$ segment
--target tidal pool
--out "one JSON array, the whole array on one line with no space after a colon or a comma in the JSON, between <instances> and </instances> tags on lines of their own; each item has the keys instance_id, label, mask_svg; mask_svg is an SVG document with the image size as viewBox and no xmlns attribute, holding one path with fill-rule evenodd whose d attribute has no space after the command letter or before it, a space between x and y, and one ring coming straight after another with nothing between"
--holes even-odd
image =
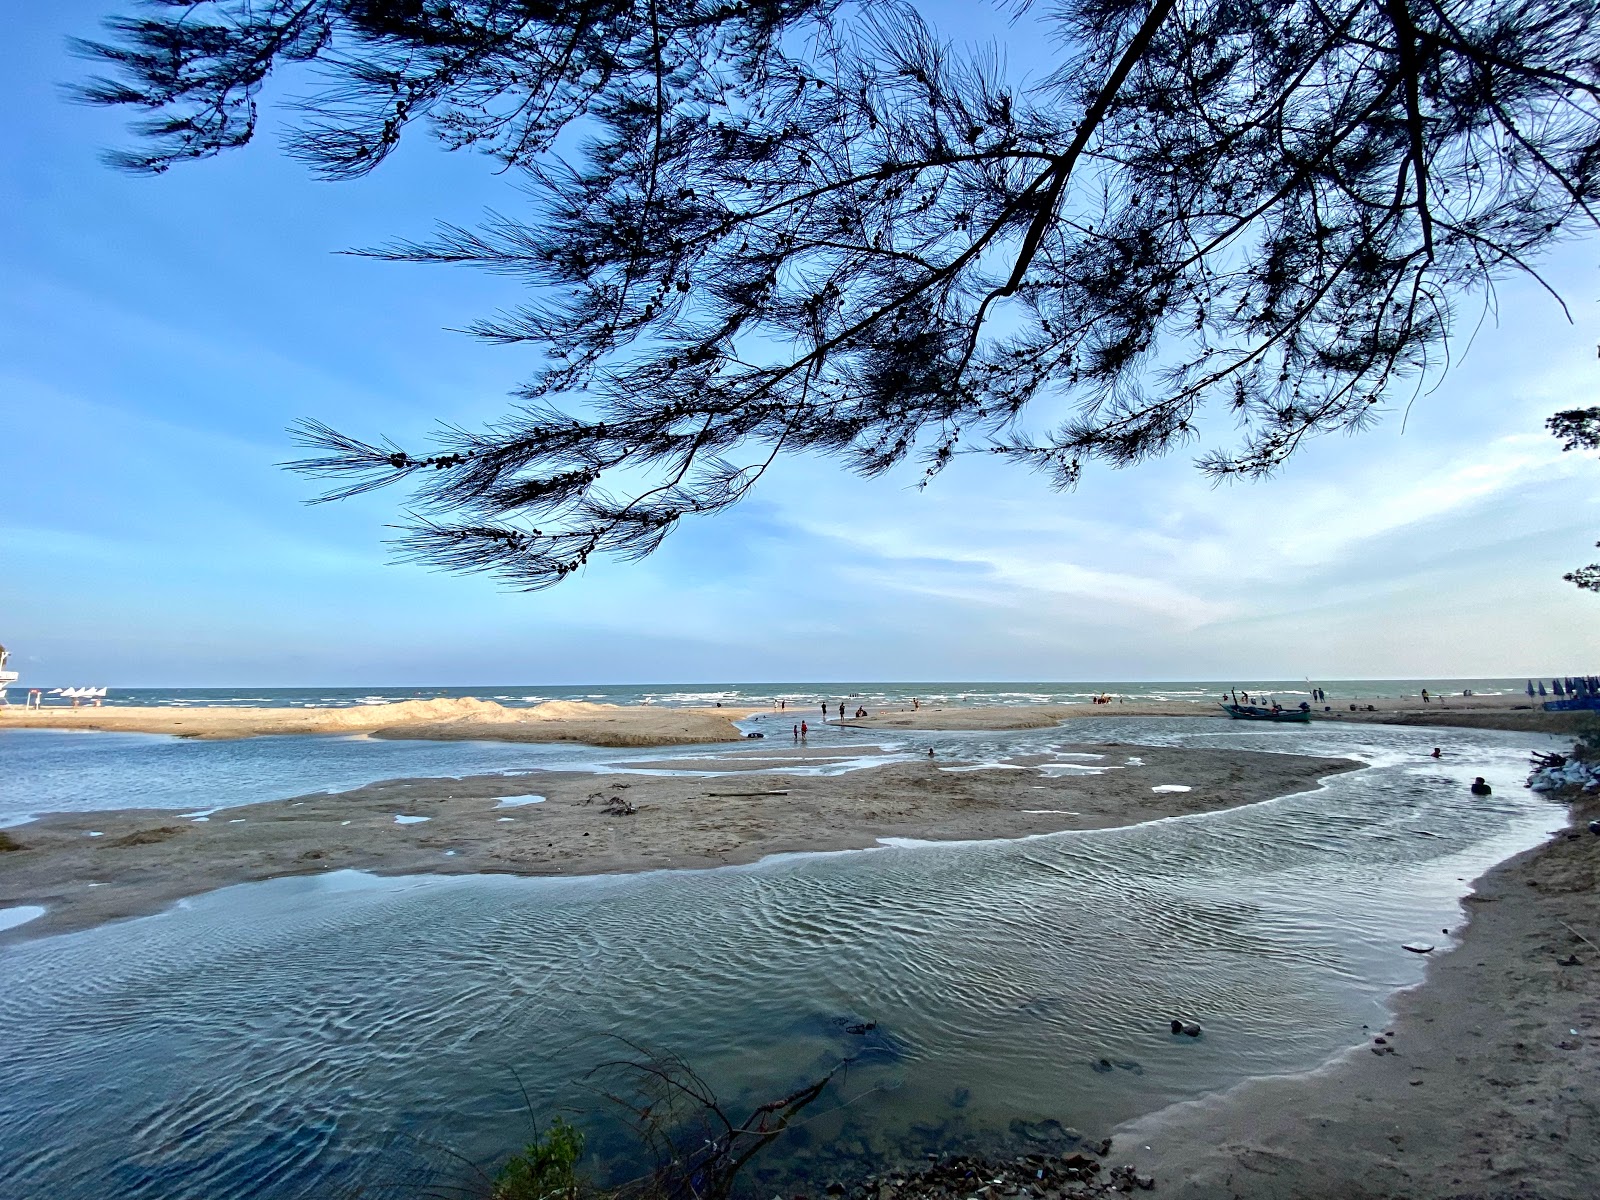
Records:
<instances>
[{"instance_id":1,"label":"tidal pool","mask_svg":"<svg viewBox=\"0 0 1600 1200\"><path fill-rule=\"evenodd\" d=\"M1373 726L1256 730L1203 721L1104 718L1070 728L975 735L895 734L897 744L985 762L1087 740L1290 750L1361 757L1369 768L1331 778L1325 789L1226 812L1007 842L898 844L873 851L777 857L751 867L596 878L374 877L347 872L222 889L155 916L0 948L0 1158L8 1164L0 1194L73 1200L323 1196L359 1186L408 1188L426 1168L462 1174L442 1148L487 1164L527 1139L529 1114L568 1111L590 1130L597 1161L624 1170L627 1141L585 1077L595 1065L634 1053L617 1039L684 1055L733 1107L774 1097L850 1055L858 1060L749 1178L752 1189L816 1189L855 1162L963 1146L1016 1145L1065 1125L1100 1134L1120 1120L1260 1074L1311 1070L1383 1022L1386 997L1421 978L1425 963L1400 945L1418 939L1449 947L1468 880L1561 824L1565 813L1521 787L1528 750L1557 744L1536 735ZM1174 1015L1202 1023L1200 1039L1171 1036ZM1481 773L1496 787L1489 799L1471 797L1465 784Z\"/></svg>"}]
</instances>

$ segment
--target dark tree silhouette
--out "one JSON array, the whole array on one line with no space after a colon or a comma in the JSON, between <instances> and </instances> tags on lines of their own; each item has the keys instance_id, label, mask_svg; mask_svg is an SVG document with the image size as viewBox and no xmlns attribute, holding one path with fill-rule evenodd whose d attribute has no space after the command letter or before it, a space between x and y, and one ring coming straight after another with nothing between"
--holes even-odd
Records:
<instances>
[{"instance_id":1,"label":"dark tree silhouette","mask_svg":"<svg viewBox=\"0 0 1600 1200\"><path fill-rule=\"evenodd\" d=\"M1553 435L1562 440L1562 451L1571 451L1577 449L1600 450L1600 406L1584 409L1575 409L1558 412L1545 421L1547 428ZM1593 563L1567 573L1562 577L1581 589L1600 592L1600 563Z\"/></svg>"},{"instance_id":2,"label":"dark tree silhouette","mask_svg":"<svg viewBox=\"0 0 1600 1200\"><path fill-rule=\"evenodd\" d=\"M823 453L868 476L915 456L930 478L960 453L1000 454L1070 488L1090 461L1125 466L1235 425L1232 443L1197 460L1213 478L1267 476L1313 435L1369 426L1392 391L1415 389L1448 366L1454 308L1592 225L1600 175L1600 0L1064 0L1035 15L1059 34L1058 68L1026 91L1009 84L998 54L957 55L899 0L449 0L226 0L197 4L157 0L84 49L113 69L86 97L149 110L139 148L116 161L146 171L247 143L269 70L296 61L319 82L288 143L291 152L334 179L370 171L419 120L447 145L485 150L528 183L534 212L369 252L397 260L473 264L527 280L528 305L471 327L489 343L532 343L550 357L506 421L480 432L448 427L425 453L363 441L308 421L298 435L316 453L293 467L333 482L329 500L410 479L417 515L400 542L404 556L537 589L558 581L599 553L643 557L683 518L736 504L780 453ZM1029 407L1070 412L1054 429L1026 429Z\"/></svg>"}]
</instances>

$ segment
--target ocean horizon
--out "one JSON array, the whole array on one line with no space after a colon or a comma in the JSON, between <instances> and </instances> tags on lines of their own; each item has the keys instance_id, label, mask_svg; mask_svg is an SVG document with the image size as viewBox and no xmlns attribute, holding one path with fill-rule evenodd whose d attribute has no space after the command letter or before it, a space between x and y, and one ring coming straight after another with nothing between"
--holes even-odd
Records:
<instances>
[{"instance_id":1,"label":"ocean horizon","mask_svg":"<svg viewBox=\"0 0 1600 1200\"><path fill-rule=\"evenodd\" d=\"M1095 696L1109 694L1133 702L1219 699L1231 689L1272 697L1304 697L1315 687L1324 689L1330 701L1376 700L1418 695L1423 688L1441 696L1469 691L1482 696L1523 694L1530 677L1446 677L1378 679L1265 679L1246 676L1229 680L919 681L862 680L595 684L555 685L527 684L355 686L110 687L103 703L112 706L346 707L438 698L476 698L517 708L553 701L572 701L629 706L702 707L760 707L781 702L797 704L844 700L882 707L910 704L913 699L929 705L1010 705L1087 703ZM13 698L37 686L46 694L63 687L99 685L98 681L34 682L26 677L11 685Z\"/></svg>"}]
</instances>

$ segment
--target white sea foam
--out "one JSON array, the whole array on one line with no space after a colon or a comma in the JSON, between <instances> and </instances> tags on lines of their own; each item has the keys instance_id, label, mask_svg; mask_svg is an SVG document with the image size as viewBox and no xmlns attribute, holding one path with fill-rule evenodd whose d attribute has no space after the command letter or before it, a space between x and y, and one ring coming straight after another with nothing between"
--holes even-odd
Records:
<instances>
[{"instance_id":1,"label":"white sea foam","mask_svg":"<svg viewBox=\"0 0 1600 1200\"><path fill-rule=\"evenodd\" d=\"M418 816L395 814L394 819L396 824L406 825L426 822L432 818L424 816Z\"/></svg>"},{"instance_id":2,"label":"white sea foam","mask_svg":"<svg viewBox=\"0 0 1600 1200\"><path fill-rule=\"evenodd\" d=\"M494 807L499 808L510 808L542 803L546 802L546 797L534 794L501 797Z\"/></svg>"},{"instance_id":3,"label":"white sea foam","mask_svg":"<svg viewBox=\"0 0 1600 1200\"><path fill-rule=\"evenodd\" d=\"M1155 793L1180 793L1192 791L1192 787L1187 785L1164 784L1153 786L1150 790Z\"/></svg>"}]
</instances>

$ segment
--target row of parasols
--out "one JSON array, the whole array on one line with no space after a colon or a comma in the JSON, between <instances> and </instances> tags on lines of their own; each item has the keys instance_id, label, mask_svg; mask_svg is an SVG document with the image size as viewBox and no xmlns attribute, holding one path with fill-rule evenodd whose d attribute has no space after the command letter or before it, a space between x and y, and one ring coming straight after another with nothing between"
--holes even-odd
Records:
<instances>
[{"instance_id":1,"label":"row of parasols","mask_svg":"<svg viewBox=\"0 0 1600 1200\"><path fill-rule=\"evenodd\" d=\"M1559 697L1600 697L1600 676L1581 676L1552 679L1550 692L1547 693L1544 681L1529 681L1526 688L1528 697L1545 696L1552 693Z\"/></svg>"}]
</instances>

